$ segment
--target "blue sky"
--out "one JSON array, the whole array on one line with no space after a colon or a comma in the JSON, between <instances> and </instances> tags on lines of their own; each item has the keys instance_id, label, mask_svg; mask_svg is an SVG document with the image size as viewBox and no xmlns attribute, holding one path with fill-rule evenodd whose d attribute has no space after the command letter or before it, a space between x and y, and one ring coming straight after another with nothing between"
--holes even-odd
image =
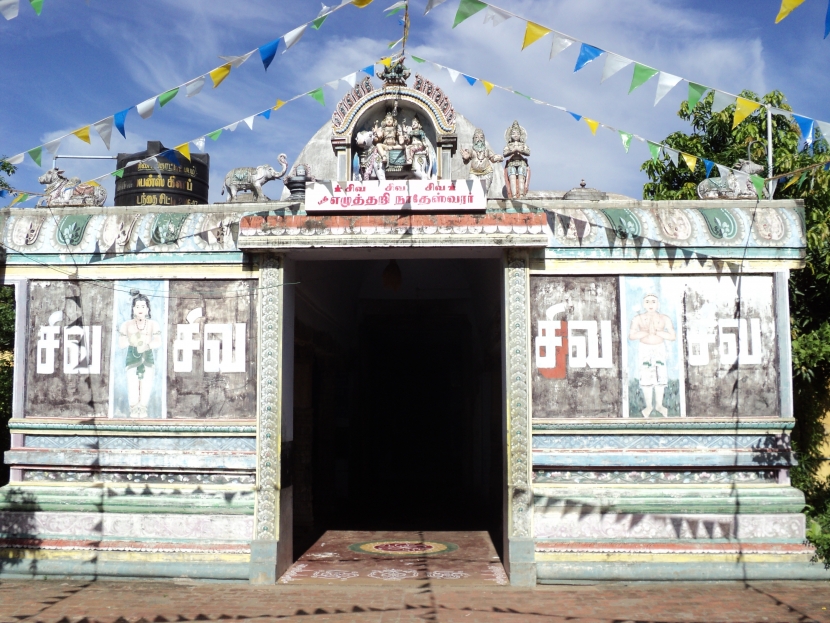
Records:
<instances>
[{"instance_id":1,"label":"blue sky","mask_svg":"<svg viewBox=\"0 0 830 623\"><path fill-rule=\"evenodd\" d=\"M11 156L131 106L222 64L217 56L242 54L317 16L321 3L302 0L143 0L139 2L92 0L46 0L40 17L22 0L19 18L0 22L0 154ZM780 0L502 0L496 4L536 22L675 75L735 93L746 88L762 93L779 88L797 113L830 122L830 39L822 39L827 0L808 0L779 25L773 24ZM686 126L675 114L687 91L683 82L654 107L656 78L628 96L630 66L600 85L602 58L575 74L576 45L549 61L550 36L521 52L524 24L513 18L494 28L479 13L452 30L458 0L449 0L423 17L426 0L411 0L412 27L407 51L656 141ZM168 147L195 138L293 96L354 72L387 53L387 44L401 37L397 17L385 18L383 11L394 0L376 0L363 10L349 6L330 16L319 31L308 30L301 41L276 59L266 73L256 55L232 73L221 86L189 99L181 95L145 121L132 111L127 122L127 140L114 133L110 152L94 133L91 146L71 137L61 145L61 154L111 155L143 149L147 140L162 140ZM409 62L409 66L437 83L449 94L457 110L483 129L496 150L502 147L504 131L516 118L528 129L534 189L567 190L584 178L590 186L639 198L645 178L638 167L649 156L646 147L635 142L626 155L618 136L600 128L596 135L567 115L497 90L487 97L481 85L470 86L461 77L454 84L447 72ZM307 97L283 107L267 121L257 118L253 131L243 125L211 145L211 201L218 201L224 175L232 167L276 163L281 151L292 161L312 135L329 120L333 107L348 87L342 82L336 90L325 87L326 107ZM58 161L68 173L88 180L115 168L110 161ZM40 190L37 178L42 171L28 158L11 181L15 188ZM282 183L272 182L265 191L278 198Z\"/></svg>"}]
</instances>

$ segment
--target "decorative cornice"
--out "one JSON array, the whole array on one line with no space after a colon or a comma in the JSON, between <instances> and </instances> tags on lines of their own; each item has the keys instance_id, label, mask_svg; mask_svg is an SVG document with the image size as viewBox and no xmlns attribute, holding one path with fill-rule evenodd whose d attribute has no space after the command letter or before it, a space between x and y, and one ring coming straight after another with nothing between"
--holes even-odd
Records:
<instances>
[{"instance_id":1,"label":"decorative cornice","mask_svg":"<svg viewBox=\"0 0 830 623\"><path fill-rule=\"evenodd\" d=\"M57 422L30 422L13 419L8 422L12 433L24 432L29 433L40 431L104 432L151 433L188 433L243 434L256 435L256 426L237 425L233 426L221 425L181 425L159 424L150 425L144 424L80 424Z\"/></svg>"},{"instance_id":2,"label":"decorative cornice","mask_svg":"<svg viewBox=\"0 0 830 623\"><path fill-rule=\"evenodd\" d=\"M714 421L710 420L696 421L692 420L678 421L647 421L615 418L601 422L593 421L568 421L544 422L537 420L533 421L532 426L533 432L543 434L556 433L562 431L606 431L617 434L632 431L650 430L669 431L676 430L683 434L689 430L715 430L719 431L728 430L750 430L755 431L762 430L793 430L795 419L774 418L753 420L730 420Z\"/></svg>"}]
</instances>

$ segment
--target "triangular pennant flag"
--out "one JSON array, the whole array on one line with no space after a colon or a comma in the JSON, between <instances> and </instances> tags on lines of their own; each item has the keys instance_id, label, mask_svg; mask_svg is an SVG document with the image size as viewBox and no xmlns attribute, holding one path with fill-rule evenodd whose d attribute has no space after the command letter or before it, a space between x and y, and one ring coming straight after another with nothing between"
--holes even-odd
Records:
<instances>
[{"instance_id":1,"label":"triangular pennant flag","mask_svg":"<svg viewBox=\"0 0 830 623\"><path fill-rule=\"evenodd\" d=\"M16 18L19 13L19 0L0 0L0 12L6 20L10 20Z\"/></svg>"},{"instance_id":2,"label":"triangular pennant flag","mask_svg":"<svg viewBox=\"0 0 830 623\"><path fill-rule=\"evenodd\" d=\"M652 68L636 62L629 90L629 94L634 90L646 82L658 73L658 70Z\"/></svg>"},{"instance_id":3,"label":"triangular pennant flag","mask_svg":"<svg viewBox=\"0 0 830 623\"><path fill-rule=\"evenodd\" d=\"M400 39L389 43L387 47L389 49L391 49L402 43L403 39L402 38ZM385 63L388 66L392 65L391 64L391 60L389 60L389 64Z\"/></svg>"},{"instance_id":4,"label":"triangular pennant flag","mask_svg":"<svg viewBox=\"0 0 830 623\"><path fill-rule=\"evenodd\" d=\"M484 80L480 80L481 83L485 89L487 94L489 95L492 90L494 86L494 84L490 82Z\"/></svg>"},{"instance_id":5,"label":"triangular pennant flag","mask_svg":"<svg viewBox=\"0 0 830 623\"><path fill-rule=\"evenodd\" d=\"M384 57L378 62L381 64L387 67L391 67L391 58L389 57Z\"/></svg>"},{"instance_id":6,"label":"triangular pennant flag","mask_svg":"<svg viewBox=\"0 0 830 623\"><path fill-rule=\"evenodd\" d=\"M348 4L346 3L352 4L358 8L364 8L370 4L374 0L343 0L342 4Z\"/></svg>"},{"instance_id":7,"label":"triangular pennant flag","mask_svg":"<svg viewBox=\"0 0 830 623\"><path fill-rule=\"evenodd\" d=\"M224 129L220 129L213 132L206 134L207 137L214 141L218 140Z\"/></svg>"},{"instance_id":8,"label":"triangular pennant flag","mask_svg":"<svg viewBox=\"0 0 830 623\"><path fill-rule=\"evenodd\" d=\"M48 142L43 145L52 155L54 157L56 153L60 146L62 139L62 137L49 142Z\"/></svg>"},{"instance_id":9,"label":"triangular pennant flag","mask_svg":"<svg viewBox=\"0 0 830 623\"><path fill-rule=\"evenodd\" d=\"M632 60L626 58L616 54L608 53L605 63L601 80L603 82L616 73L633 62Z\"/></svg>"},{"instance_id":10,"label":"triangular pennant flag","mask_svg":"<svg viewBox=\"0 0 830 623\"><path fill-rule=\"evenodd\" d=\"M750 175L750 179L754 187L759 198L763 198L764 190L764 178L758 175L754 174Z\"/></svg>"},{"instance_id":11,"label":"triangular pennant flag","mask_svg":"<svg viewBox=\"0 0 830 623\"><path fill-rule=\"evenodd\" d=\"M348 83L350 87L353 88L355 87L357 78L357 72L348 75L340 79Z\"/></svg>"},{"instance_id":12,"label":"triangular pennant flag","mask_svg":"<svg viewBox=\"0 0 830 623\"><path fill-rule=\"evenodd\" d=\"M473 77L469 76L465 74L462 74L463 76L471 86L474 86L477 81L477 79Z\"/></svg>"},{"instance_id":13,"label":"triangular pennant flag","mask_svg":"<svg viewBox=\"0 0 830 623\"><path fill-rule=\"evenodd\" d=\"M460 74L460 72L453 69L447 68L447 70L453 82L455 82L457 78Z\"/></svg>"},{"instance_id":14,"label":"triangular pennant flag","mask_svg":"<svg viewBox=\"0 0 830 623\"><path fill-rule=\"evenodd\" d=\"M195 146L198 151L204 152L205 144L205 136L196 139L192 141L193 145Z\"/></svg>"},{"instance_id":15,"label":"triangular pennant flag","mask_svg":"<svg viewBox=\"0 0 830 623\"><path fill-rule=\"evenodd\" d=\"M596 135L596 131L599 126L599 122L588 118L583 117L583 119L589 127L592 133L592 135Z\"/></svg>"},{"instance_id":16,"label":"triangular pennant flag","mask_svg":"<svg viewBox=\"0 0 830 623\"><path fill-rule=\"evenodd\" d=\"M168 150L158 155L166 159L177 166L180 166L180 162L177 153L173 150Z\"/></svg>"},{"instance_id":17,"label":"triangular pennant flag","mask_svg":"<svg viewBox=\"0 0 830 623\"><path fill-rule=\"evenodd\" d=\"M816 120L814 125L818 126L818 130L827 142L830 143L830 122L820 121Z\"/></svg>"},{"instance_id":18,"label":"triangular pennant flag","mask_svg":"<svg viewBox=\"0 0 830 623\"><path fill-rule=\"evenodd\" d=\"M282 100L278 99L277 99L276 103L272 110L277 110L286 104L286 102Z\"/></svg>"},{"instance_id":19,"label":"triangular pennant flag","mask_svg":"<svg viewBox=\"0 0 830 623\"><path fill-rule=\"evenodd\" d=\"M114 118L112 116L104 119L93 124L94 128L99 135L108 150L110 147Z\"/></svg>"},{"instance_id":20,"label":"triangular pennant flag","mask_svg":"<svg viewBox=\"0 0 830 623\"><path fill-rule=\"evenodd\" d=\"M448 0L428 0L428 1L424 14L425 15L429 13L429 11L443 3L447 1Z\"/></svg>"},{"instance_id":21,"label":"triangular pennant flag","mask_svg":"<svg viewBox=\"0 0 830 623\"><path fill-rule=\"evenodd\" d=\"M259 50L262 62L266 71L275 57L281 38L278 38L260 47Z\"/></svg>"},{"instance_id":22,"label":"triangular pennant flag","mask_svg":"<svg viewBox=\"0 0 830 623\"><path fill-rule=\"evenodd\" d=\"M704 163L706 172L706 177L708 178L709 177L714 166L713 162L706 159L704 159Z\"/></svg>"},{"instance_id":23,"label":"triangular pennant flag","mask_svg":"<svg viewBox=\"0 0 830 623\"><path fill-rule=\"evenodd\" d=\"M566 111L577 121L580 121L582 118L582 116L576 113L570 111Z\"/></svg>"},{"instance_id":24,"label":"triangular pennant flag","mask_svg":"<svg viewBox=\"0 0 830 623\"><path fill-rule=\"evenodd\" d=\"M830 3L829 1L825 21L825 33L824 38L826 39L830 33Z\"/></svg>"},{"instance_id":25,"label":"triangular pennant flag","mask_svg":"<svg viewBox=\"0 0 830 623\"><path fill-rule=\"evenodd\" d=\"M554 32L549 59L552 59L560 53L572 45L576 41L558 33Z\"/></svg>"},{"instance_id":26,"label":"triangular pennant flag","mask_svg":"<svg viewBox=\"0 0 830 623\"><path fill-rule=\"evenodd\" d=\"M478 0L461 0L454 19L453 28L476 13L486 8L488 5Z\"/></svg>"},{"instance_id":27,"label":"triangular pennant flag","mask_svg":"<svg viewBox=\"0 0 830 623\"><path fill-rule=\"evenodd\" d=\"M405 7L401 6L400 7L393 9L391 12L387 13L386 17L390 17L400 12Z\"/></svg>"},{"instance_id":28,"label":"triangular pennant flag","mask_svg":"<svg viewBox=\"0 0 830 623\"><path fill-rule=\"evenodd\" d=\"M38 166L42 166L41 161L42 147L37 147L27 151L26 153L28 153L32 159Z\"/></svg>"},{"instance_id":29,"label":"triangular pennant flag","mask_svg":"<svg viewBox=\"0 0 830 623\"><path fill-rule=\"evenodd\" d=\"M698 158L690 154L684 152L680 152L688 168L693 172L695 171Z\"/></svg>"},{"instance_id":30,"label":"triangular pennant flag","mask_svg":"<svg viewBox=\"0 0 830 623\"><path fill-rule=\"evenodd\" d=\"M268 119L269 121L272 110L272 109L269 108L257 114L256 116L264 117L267 121Z\"/></svg>"},{"instance_id":31,"label":"triangular pennant flag","mask_svg":"<svg viewBox=\"0 0 830 623\"><path fill-rule=\"evenodd\" d=\"M36 15L40 16L41 14L42 9L44 0L29 0L30 4L34 10L36 14Z\"/></svg>"},{"instance_id":32,"label":"triangular pennant flag","mask_svg":"<svg viewBox=\"0 0 830 623\"><path fill-rule=\"evenodd\" d=\"M158 160L156 156L151 157L146 159L145 162L147 164L156 171L156 173L160 175L161 173L159 166Z\"/></svg>"},{"instance_id":33,"label":"triangular pennant flag","mask_svg":"<svg viewBox=\"0 0 830 623\"><path fill-rule=\"evenodd\" d=\"M308 93L311 97L317 101L322 105L325 106L325 101L323 92L322 88L318 88Z\"/></svg>"},{"instance_id":34,"label":"triangular pennant flag","mask_svg":"<svg viewBox=\"0 0 830 623\"><path fill-rule=\"evenodd\" d=\"M21 153L7 159L5 160L10 164L14 165L18 165L23 162L25 157L25 153Z\"/></svg>"},{"instance_id":35,"label":"triangular pennant flag","mask_svg":"<svg viewBox=\"0 0 830 623\"><path fill-rule=\"evenodd\" d=\"M399 8L403 8L407 5L407 0L398 0L400 1L396 2L385 9L384 8L384 12L391 11Z\"/></svg>"},{"instance_id":36,"label":"triangular pennant flag","mask_svg":"<svg viewBox=\"0 0 830 623\"><path fill-rule=\"evenodd\" d=\"M633 135L629 133L623 131L619 131L623 146L624 146L626 153L628 153Z\"/></svg>"},{"instance_id":37,"label":"triangular pennant flag","mask_svg":"<svg viewBox=\"0 0 830 623\"><path fill-rule=\"evenodd\" d=\"M714 97L712 107L712 112L717 114L736 102L736 97L720 91L714 91Z\"/></svg>"},{"instance_id":38,"label":"triangular pennant flag","mask_svg":"<svg viewBox=\"0 0 830 623\"><path fill-rule=\"evenodd\" d=\"M675 167L679 167L679 151L673 149L666 146L663 147L665 153L668 155Z\"/></svg>"},{"instance_id":39,"label":"triangular pennant flag","mask_svg":"<svg viewBox=\"0 0 830 623\"><path fill-rule=\"evenodd\" d=\"M220 66L209 72L209 74L213 83L213 88L218 87L227 77L231 71L231 64L227 62L227 64Z\"/></svg>"},{"instance_id":40,"label":"triangular pennant flag","mask_svg":"<svg viewBox=\"0 0 830 623\"><path fill-rule=\"evenodd\" d=\"M246 54L238 56L219 56L219 58L231 64L232 68L238 68L242 64L247 61L256 49Z\"/></svg>"},{"instance_id":41,"label":"triangular pennant flag","mask_svg":"<svg viewBox=\"0 0 830 623\"><path fill-rule=\"evenodd\" d=\"M77 137L81 140L90 145L90 126L85 126L70 133Z\"/></svg>"},{"instance_id":42,"label":"triangular pennant flag","mask_svg":"<svg viewBox=\"0 0 830 623\"><path fill-rule=\"evenodd\" d=\"M548 34L553 31L543 26L529 21L527 23L522 46L522 50L534 43Z\"/></svg>"},{"instance_id":43,"label":"triangular pennant flag","mask_svg":"<svg viewBox=\"0 0 830 623\"><path fill-rule=\"evenodd\" d=\"M604 51L600 49L582 42L577 62L575 66L574 73L579 71L586 65L600 56Z\"/></svg>"},{"instance_id":44,"label":"triangular pennant flag","mask_svg":"<svg viewBox=\"0 0 830 623\"><path fill-rule=\"evenodd\" d=\"M306 29L307 25L305 24L296 28L290 32L284 35L285 49L283 52L283 54L300 40L304 33Z\"/></svg>"},{"instance_id":45,"label":"triangular pennant flag","mask_svg":"<svg viewBox=\"0 0 830 623\"><path fill-rule=\"evenodd\" d=\"M736 127L762 105L758 103L741 97L738 97L736 101L736 107L734 115L732 129Z\"/></svg>"},{"instance_id":46,"label":"triangular pennant flag","mask_svg":"<svg viewBox=\"0 0 830 623\"><path fill-rule=\"evenodd\" d=\"M138 113L143 119L147 119L153 114L156 101L157 98L155 96L137 105L136 109Z\"/></svg>"},{"instance_id":47,"label":"triangular pennant flag","mask_svg":"<svg viewBox=\"0 0 830 623\"><path fill-rule=\"evenodd\" d=\"M511 17L510 13L496 7L488 5L483 24L485 24L489 21L491 21L494 27L500 24Z\"/></svg>"},{"instance_id":48,"label":"triangular pennant flag","mask_svg":"<svg viewBox=\"0 0 830 623\"><path fill-rule=\"evenodd\" d=\"M160 95L158 99L159 101L159 106L162 107L168 103L177 95L179 91L178 86L165 92Z\"/></svg>"},{"instance_id":49,"label":"triangular pennant flag","mask_svg":"<svg viewBox=\"0 0 830 623\"><path fill-rule=\"evenodd\" d=\"M651 156L652 160L656 162L659 158L662 145L655 143L651 141L647 141Z\"/></svg>"},{"instance_id":50,"label":"triangular pennant flag","mask_svg":"<svg viewBox=\"0 0 830 623\"><path fill-rule=\"evenodd\" d=\"M719 164L715 164L715 166L718 170L720 177L724 179L727 179L731 170L727 167L723 166Z\"/></svg>"},{"instance_id":51,"label":"triangular pennant flag","mask_svg":"<svg viewBox=\"0 0 830 623\"><path fill-rule=\"evenodd\" d=\"M28 200L29 196L30 195L26 193L22 193L17 196L9 205L9 207L13 206L18 203Z\"/></svg>"},{"instance_id":52,"label":"triangular pennant flag","mask_svg":"<svg viewBox=\"0 0 830 623\"><path fill-rule=\"evenodd\" d=\"M525 98L529 100L531 100L533 99L529 96L525 94L515 90L513 90L513 93L520 96Z\"/></svg>"},{"instance_id":53,"label":"triangular pennant flag","mask_svg":"<svg viewBox=\"0 0 830 623\"><path fill-rule=\"evenodd\" d=\"M683 78L664 72L660 72L658 79L658 83L654 105L656 106L670 90L671 91Z\"/></svg>"},{"instance_id":54,"label":"triangular pennant flag","mask_svg":"<svg viewBox=\"0 0 830 623\"><path fill-rule=\"evenodd\" d=\"M255 115L243 119L247 126L248 124L249 129L253 130L253 126L254 120Z\"/></svg>"},{"instance_id":55,"label":"triangular pennant flag","mask_svg":"<svg viewBox=\"0 0 830 623\"><path fill-rule=\"evenodd\" d=\"M0 197L4 197L8 195L8 191L4 189L0 188Z\"/></svg>"},{"instance_id":56,"label":"triangular pennant flag","mask_svg":"<svg viewBox=\"0 0 830 623\"><path fill-rule=\"evenodd\" d=\"M796 8L802 4L805 0L782 0L779 12L775 20L776 25L785 18Z\"/></svg>"},{"instance_id":57,"label":"triangular pennant flag","mask_svg":"<svg viewBox=\"0 0 830 623\"><path fill-rule=\"evenodd\" d=\"M311 27L316 30L319 30L325 21L327 19L328 15L324 15L315 19L311 22Z\"/></svg>"},{"instance_id":58,"label":"triangular pennant flag","mask_svg":"<svg viewBox=\"0 0 830 623\"><path fill-rule=\"evenodd\" d=\"M339 79L333 81L325 83L325 86L329 87L335 90L337 89L340 81Z\"/></svg>"},{"instance_id":59,"label":"triangular pennant flag","mask_svg":"<svg viewBox=\"0 0 830 623\"><path fill-rule=\"evenodd\" d=\"M792 115L797 124L801 133L803 139L808 145L812 143L813 139L813 127L814 123L812 119L794 114Z\"/></svg>"},{"instance_id":60,"label":"triangular pennant flag","mask_svg":"<svg viewBox=\"0 0 830 623\"><path fill-rule=\"evenodd\" d=\"M237 129L239 122L240 121L236 121L224 127L223 129L227 129L228 131L233 132Z\"/></svg>"},{"instance_id":61,"label":"triangular pennant flag","mask_svg":"<svg viewBox=\"0 0 830 623\"><path fill-rule=\"evenodd\" d=\"M174 146L174 150L180 154L190 162L190 147L189 143L184 143L175 147Z\"/></svg>"},{"instance_id":62,"label":"triangular pennant flag","mask_svg":"<svg viewBox=\"0 0 830 623\"><path fill-rule=\"evenodd\" d=\"M184 85L186 89L186 96L191 97L197 95L202 89L205 83L205 76L203 75L188 82Z\"/></svg>"},{"instance_id":63,"label":"triangular pennant flag","mask_svg":"<svg viewBox=\"0 0 830 623\"><path fill-rule=\"evenodd\" d=\"M690 111L695 108L695 107L700 100L703 95L708 89L706 86L695 83L689 82L688 106Z\"/></svg>"},{"instance_id":64,"label":"triangular pennant flag","mask_svg":"<svg viewBox=\"0 0 830 623\"><path fill-rule=\"evenodd\" d=\"M369 66L362 68L361 71L367 74L371 77L374 77L374 64Z\"/></svg>"}]
</instances>

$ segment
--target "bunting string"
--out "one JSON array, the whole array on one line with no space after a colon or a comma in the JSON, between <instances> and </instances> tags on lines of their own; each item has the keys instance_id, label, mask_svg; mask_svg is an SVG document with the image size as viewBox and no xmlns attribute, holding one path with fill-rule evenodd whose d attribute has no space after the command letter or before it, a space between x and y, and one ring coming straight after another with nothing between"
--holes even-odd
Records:
<instances>
[{"instance_id":1,"label":"bunting string","mask_svg":"<svg viewBox=\"0 0 830 623\"><path fill-rule=\"evenodd\" d=\"M329 15L351 4L363 9L373 0L343 0L341 4L334 7L323 6L316 18L298 26L277 38L244 54L236 56L219 56L225 63L208 72L196 77L96 122L82 127L50 141L6 159L10 164L17 165L22 164L27 154L38 166L42 166L44 150L55 156L64 139L73 136L90 145L91 128L95 130L109 151L114 126L126 138L126 120L129 113L134 109L142 119L148 119L157 108L162 108L182 92L188 97L197 96L208 82L214 88L218 87L230 74L232 70L237 68L258 52L266 72L281 45L284 53L298 42L309 26L318 31ZM11 0L0 0L0 13L5 16L4 7L11 7Z\"/></svg>"},{"instance_id":2,"label":"bunting string","mask_svg":"<svg viewBox=\"0 0 830 623\"><path fill-rule=\"evenodd\" d=\"M574 70L574 74L604 54L605 60L601 83L628 66L634 65L629 94L657 76L655 107L680 81L688 84L689 109L693 109L708 91L714 92L713 112L719 112L733 104L741 111L735 113L734 128L750 114L762 106L771 110L773 114L782 115L798 123L804 141L808 144L812 143L814 130L819 130L824 137L830 140L830 122L816 120L755 101L669 73L581 40L575 37L531 21L506 9L478 0L460 0L453 24L453 28L479 12L484 11L484 24L491 23L496 27L507 19L514 18L526 23L521 50L551 34L551 48L549 58L552 59L573 45L579 43L579 50ZM447 0L429 0L426 13L433 8ZM830 31L830 9L829 5L825 37ZM798 0L784 0L784 4L794 2L793 8L799 4Z\"/></svg>"}]
</instances>

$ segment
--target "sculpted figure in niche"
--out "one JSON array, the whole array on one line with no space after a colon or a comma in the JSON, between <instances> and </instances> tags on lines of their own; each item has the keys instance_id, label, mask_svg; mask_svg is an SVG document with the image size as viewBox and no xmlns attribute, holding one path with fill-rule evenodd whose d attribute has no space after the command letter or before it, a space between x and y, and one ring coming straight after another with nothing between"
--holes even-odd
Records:
<instances>
[{"instance_id":1,"label":"sculpted figure in niche","mask_svg":"<svg viewBox=\"0 0 830 623\"><path fill-rule=\"evenodd\" d=\"M404 125L403 129L405 146L405 163L411 166L413 174L417 179L427 179L435 158L435 151L424 130L418 117L414 116L410 126Z\"/></svg>"},{"instance_id":2,"label":"sculpted figure in niche","mask_svg":"<svg viewBox=\"0 0 830 623\"><path fill-rule=\"evenodd\" d=\"M515 199L522 198L526 196L530 178L530 169L528 159L530 155L530 150L526 143L527 134L524 128L519 125L518 121L514 121L505 134L506 145L503 151L503 156L505 160L505 176L507 180L507 192L508 198Z\"/></svg>"},{"instance_id":3,"label":"sculpted figure in niche","mask_svg":"<svg viewBox=\"0 0 830 623\"><path fill-rule=\"evenodd\" d=\"M383 163L388 164L389 150L402 150L404 139L402 127L396 123L395 119L391 112L387 112L379 126L376 120L372 130L374 137L374 141L380 154Z\"/></svg>"},{"instance_id":4,"label":"sculpted figure in niche","mask_svg":"<svg viewBox=\"0 0 830 623\"><path fill-rule=\"evenodd\" d=\"M484 190L486 195L492 183L493 175L493 170L492 163L502 162L503 156L492 152L486 145L485 136L482 129L477 128L474 133L473 138L473 143L471 149L462 149L461 152L462 161L466 164L470 164L470 171L468 177L471 180L480 180L484 182Z\"/></svg>"},{"instance_id":5,"label":"sculpted figure in niche","mask_svg":"<svg viewBox=\"0 0 830 623\"><path fill-rule=\"evenodd\" d=\"M151 319L150 299L136 290L130 292L132 298L131 319L123 323L119 331L119 345L121 349L127 348L126 359L126 367L130 416L136 418L146 418L148 414L148 407L153 388L155 359L153 351L161 346L161 330L159 324Z\"/></svg>"},{"instance_id":6,"label":"sculpted figure in niche","mask_svg":"<svg viewBox=\"0 0 830 623\"><path fill-rule=\"evenodd\" d=\"M644 412L646 418L655 410L664 417L668 417L668 410L663 404L665 390L668 383L667 366L668 355L666 341L676 341L676 334L671 319L666 315L659 312L659 299L655 294L647 293L643 299L644 311L634 317L631 323L628 339L632 341L638 341L638 364L639 382L645 396L646 406Z\"/></svg>"}]
</instances>

